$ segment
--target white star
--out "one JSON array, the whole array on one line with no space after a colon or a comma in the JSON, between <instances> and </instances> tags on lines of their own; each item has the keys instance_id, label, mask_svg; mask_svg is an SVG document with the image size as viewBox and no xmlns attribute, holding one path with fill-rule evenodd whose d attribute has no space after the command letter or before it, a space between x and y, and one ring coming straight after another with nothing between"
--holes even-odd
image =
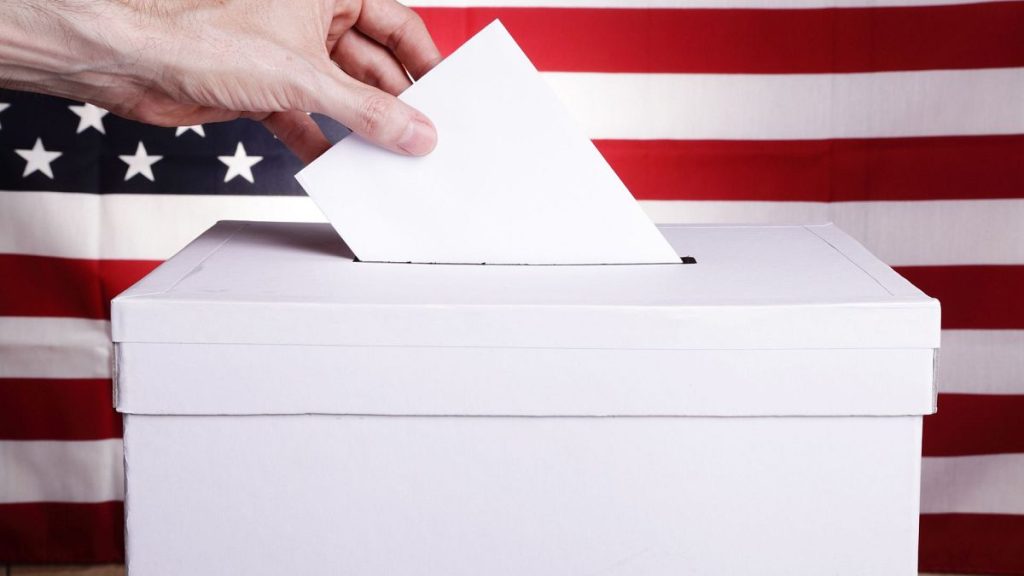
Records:
<instances>
[{"instance_id":1,"label":"white star","mask_svg":"<svg viewBox=\"0 0 1024 576\"><path fill-rule=\"evenodd\" d=\"M136 175L141 175L150 181L154 181L154 176L152 170L152 165L161 160L163 156L153 155L148 155L143 143L139 141L135 155L120 155L119 158L128 165L124 179L126 181Z\"/></svg>"},{"instance_id":2,"label":"white star","mask_svg":"<svg viewBox=\"0 0 1024 576\"><path fill-rule=\"evenodd\" d=\"M69 109L79 117L79 122L76 133L81 133L90 128L94 128L102 134L105 134L105 129L102 120L104 116L108 114L108 111L88 103L82 105L70 105Z\"/></svg>"},{"instance_id":3,"label":"white star","mask_svg":"<svg viewBox=\"0 0 1024 576\"><path fill-rule=\"evenodd\" d=\"M177 137L189 131L193 131L201 137L205 137L204 127L201 123L200 125L185 126L181 126L176 128L175 136Z\"/></svg>"},{"instance_id":4,"label":"white star","mask_svg":"<svg viewBox=\"0 0 1024 576\"><path fill-rule=\"evenodd\" d=\"M236 176L240 176L251 183L255 182L251 171L251 167L262 160L263 156L248 156L242 143L238 142L234 156L218 156L218 159L228 167L224 180L224 182L228 182Z\"/></svg>"},{"instance_id":5,"label":"white star","mask_svg":"<svg viewBox=\"0 0 1024 576\"><path fill-rule=\"evenodd\" d=\"M2 112L10 106L10 104L0 102L0 112ZM2 129L2 124L0 124L0 129Z\"/></svg>"},{"instance_id":6,"label":"white star","mask_svg":"<svg viewBox=\"0 0 1024 576\"><path fill-rule=\"evenodd\" d=\"M32 149L17 149L14 151L26 161L26 166L22 177L26 177L36 171L39 171L51 179L54 178L50 163L63 154L60 152L48 151L44 148L40 138L37 138Z\"/></svg>"}]
</instances>

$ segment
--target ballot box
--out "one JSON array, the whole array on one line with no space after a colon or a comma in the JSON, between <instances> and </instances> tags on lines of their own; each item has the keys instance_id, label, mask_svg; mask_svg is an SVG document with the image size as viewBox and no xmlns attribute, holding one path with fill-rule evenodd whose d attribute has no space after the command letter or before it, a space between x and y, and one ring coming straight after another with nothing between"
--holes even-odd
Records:
<instances>
[{"instance_id":1,"label":"ballot box","mask_svg":"<svg viewBox=\"0 0 1024 576\"><path fill-rule=\"evenodd\" d=\"M113 302L112 328L116 349L116 407L124 416L127 563L130 576L271 575L424 575L469 576L750 574L769 575L916 575L922 416L935 410L934 365L940 332L940 307L835 226L663 226L659 229L681 258L675 263L623 265L451 265L361 262L328 224L220 222Z\"/></svg>"}]
</instances>

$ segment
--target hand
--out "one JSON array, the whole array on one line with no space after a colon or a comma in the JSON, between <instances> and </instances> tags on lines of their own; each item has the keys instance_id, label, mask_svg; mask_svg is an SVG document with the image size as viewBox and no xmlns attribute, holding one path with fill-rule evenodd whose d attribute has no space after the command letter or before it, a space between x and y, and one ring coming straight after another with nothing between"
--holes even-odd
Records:
<instances>
[{"instance_id":1,"label":"hand","mask_svg":"<svg viewBox=\"0 0 1024 576\"><path fill-rule=\"evenodd\" d=\"M10 39L0 43L0 85L83 100L130 119L169 127L229 120L242 117L260 120L306 163L315 158L330 145L307 111L328 115L369 140L398 153L427 155L436 145L436 130L426 116L395 98L405 88L437 64L441 57L418 15L393 0L169 0L154 1L96 0L21 0L0 6L0 35Z\"/></svg>"}]
</instances>

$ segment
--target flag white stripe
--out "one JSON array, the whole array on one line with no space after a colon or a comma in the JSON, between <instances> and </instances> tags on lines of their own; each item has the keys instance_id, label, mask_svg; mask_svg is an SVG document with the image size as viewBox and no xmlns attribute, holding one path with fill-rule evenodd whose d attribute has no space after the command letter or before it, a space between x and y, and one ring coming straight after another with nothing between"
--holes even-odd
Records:
<instances>
[{"instance_id":1,"label":"flag white stripe","mask_svg":"<svg viewBox=\"0 0 1024 576\"><path fill-rule=\"evenodd\" d=\"M0 471L0 504L39 501L66 502L99 502L123 499L122 444L119 439L93 441L0 441L0 461L7 463ZM981 513L1024 514L1024 458L1024 454L1000 454L983 456L925 457L922 463L922 513Z\"/></svg>"},{"instance_id":2,"label":"flag white stripe","mask_svg":"<svg viewBox=\"0 0 1024 576\"><path fill-rule=\"evenodd\" d=\"M979 0L501 0L404 0L403 3L412 7L453 7L457 8L476 7L603 8L630 8L634 9L655 8L676 8L691 9L714 8L744 8L777 9L874 7L948 5L977 3ZM989 3L1004 2L1013 0L995 0Z\"/></svg>"},{"instance_id":3,"label":"flag white stripe","mask_svg":"<svg viewBox=\"0 0 1024 576\"><path fill-rule=\"evenodd\" d=\"M104 259L165 260L219 220L325 221L323 215L307 196L271 196L95 194L47 192L0 192L0 253L15 253L69 258Z\"/></svg>"},{"instance_id":4,"label":"flag white stripe","mask_svg":"<svg viewBox=\"0 0 1024 576\"><path fill-rule=\"evenodd\" d=\"M710 139L733 140L863 138L952 135L1008 134L1024 132L1024 68L947 70L837 74L672 74L544 73L544 77L593 139Z\"/></svg>"},{"instance_id":5,"label":"flag white stripe","mask_svg":"<svg viewBox=\"0 0 1024 576\"><path fill-rule=\"evenodd\" d=\"M1024 395L1024 330L945 330L942 334L942 339L937 376L938 389L942 393Z\"/></svg>"},{"instance_id":6,"label":"flag white stripe","mask_svg":"<svg viewBox=\"0 0 1024 576\"><path fill-rule=\"evenodd\" d=\"M995 455L943 457L925 457L922 463L922 492L921 513L930 513L1024 514L1024 454L997 454Z\"/></svg>"},{"instance_id":7,"label":"flag white stripe","mask_svg":"<svg viewBox=\"0 0 1024 576\"><path fill-rule=\"evenodd\" d=\"M0 378L108 378L110 374L111 348L110 341L110 326L108 321L72 318L8 317L0 316Z\"/></svg>"},{"instance_id":8,"label":"flag white stripe","mask_svg":"<svg viewBox=\"0 0 1024 576\"><path fill-rule=\"evenodd\" d=\"M324 221L321 213L307 197L209 196L169 195L103 195L39 192L0 192L0 253L18 253L69 258L165 260L219 219L298 221ZM641 201L648 214L658 223L818 223L832 221L855 237L891 265L1024 264L1024 199L984 200L864 202ZM46 233L48 228L61 229L61 234Z\"/></svg>"},{"instance_id":9,"label":"flag white stripe","mask_svg":"<svg viewBox=\"0 0 1024 576\"><path fill-rule=\"evenodd\" d=\"M91 441L0 441L0 461L3 465L0 469L0 503L49 502L72 502L81 503L123 500L123 462L122 441L118 439Z\"/></svg>"},{"instance_id":10,"label":"flag white stripe","mask_svg":"<svg viewBox=\"0 0 1024 576\"><path fill-rule=\"evenodd\" d=\"M1024 199L1003 200L903 201L879 202L749 202L727 201L646 201L641 204L656 223L806 223L833 222L857 239L882 260L893 266L987 264L1023 264L1024 257Z\"/></svg>"}]
</instances>

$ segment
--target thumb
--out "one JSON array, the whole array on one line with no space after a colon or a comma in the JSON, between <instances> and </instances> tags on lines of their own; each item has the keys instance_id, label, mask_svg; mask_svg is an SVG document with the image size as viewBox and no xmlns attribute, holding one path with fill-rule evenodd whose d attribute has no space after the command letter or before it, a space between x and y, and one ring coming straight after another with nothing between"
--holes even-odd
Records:
<instances>
[{"instance_id":1,"label":"thumb","mask_svg":"<svg viewBox=\"0 0 1024 576\"><path fill-rule=\"evenodd\" d=\"M387 149L403 154L418 156L426 155L435 148L437 140L436 130L432 122L422 113L388 93L355 80L331 63L324 72L326 82L320 84L319 94L312 95L316 111L331 117L366 139Z\"/></svg>"}]
</instances>

